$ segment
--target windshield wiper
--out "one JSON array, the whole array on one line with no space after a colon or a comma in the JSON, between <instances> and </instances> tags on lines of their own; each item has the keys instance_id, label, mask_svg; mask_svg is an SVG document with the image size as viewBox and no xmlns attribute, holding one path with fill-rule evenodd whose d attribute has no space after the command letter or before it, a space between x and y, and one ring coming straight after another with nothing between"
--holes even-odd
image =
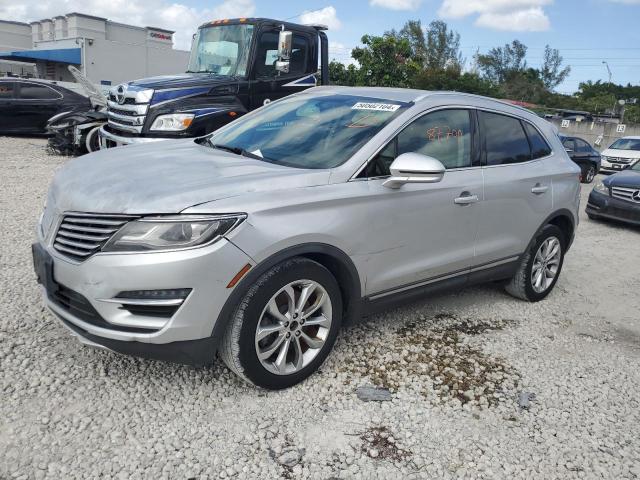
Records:
<instances>
[{"instance_id":1,"label":"windshield wiper","mask_svg":"<svg viewBox=\"0 0 640 480\"><path fill-rule=\"evenodd\" d=\"M216 144L210 143L211 147L214 148L230 152L239 155L254 159L261 160L265 160L262 156L255 154L244 149L239 147L235 147L227 145Z\"/></svg>"}]
</instances>

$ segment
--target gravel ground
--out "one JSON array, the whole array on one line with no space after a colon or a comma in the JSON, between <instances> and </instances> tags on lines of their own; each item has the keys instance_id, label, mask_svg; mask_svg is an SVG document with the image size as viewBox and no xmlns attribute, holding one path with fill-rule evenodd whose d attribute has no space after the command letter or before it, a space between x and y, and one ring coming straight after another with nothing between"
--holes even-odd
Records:
<instances>
[{"instance_id":1,"label":"gravel ground","mask_svg":"<svg viewBox=\"0 0 640 480\"><path fill-rule=\"evenodd\" d=\"M640 397L640 362L640 230L583 219L557 287L546 301L532 305L510 298L495 284L439 296L347 326L321 371L299 386L283 392L268 392L245 385L218 362L213 368L200 370L117 355L81 346L43 307L32 271L29 247L49 180L65 159L46 155L43 139L0 139L0 295L0 478L172 478L446 478L640 478ZM368 383L390 389L391 401L363 402L355 391ZM584 188L583 206L589 189Z\"/></svg>"}]
</instances>

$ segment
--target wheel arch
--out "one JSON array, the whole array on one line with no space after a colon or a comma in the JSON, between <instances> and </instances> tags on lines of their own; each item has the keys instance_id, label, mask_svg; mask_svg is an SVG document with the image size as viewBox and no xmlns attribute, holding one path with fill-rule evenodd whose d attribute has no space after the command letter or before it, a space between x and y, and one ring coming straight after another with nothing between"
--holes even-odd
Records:
<instances>
[{"instance_id":1,"label":"wheel arch","mask_svg":"<svg viewBox=\"0 0 640 480\"><path fill-rule=\"evenodd\" d=\"M300 257L307 258L321 264L331 272L337 280L343 299L343 318L356 318L361 314L362 292L360 276L352 260L345 252L334 246L322 243L307 243L286 248L276 253L254 266L236 286L224 305L214 325L211 335L217 343L224 333L224 330L228 324L238 303L254 282L263 274L276 265L294 257Z\"/></svg>"},{"instance_id":2,"label":"wheel arch","mask_svg":"<svg viewBox=\"0 0 640 480\"><path fill-rule=\"evenodd\" d=\"M572 244L574 239L576 224L577 223L574 216L570 210L566 209L560 209L548 216L537 229L525 251L529 251L534 242L546 225L554 225L561 229L565 235L565 239L567 243L566 247L566 251L568 251Z\"/></svg>"}]
</instances>

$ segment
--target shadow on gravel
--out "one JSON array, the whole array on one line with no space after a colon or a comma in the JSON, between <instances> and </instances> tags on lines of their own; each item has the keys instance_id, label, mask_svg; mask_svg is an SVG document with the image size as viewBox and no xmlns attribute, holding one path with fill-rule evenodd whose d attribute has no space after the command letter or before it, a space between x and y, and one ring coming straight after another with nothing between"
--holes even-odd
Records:
<instances>
[{"instance_id":1,"label":"shadow on gravel","mask_svg":"<svg viewBox=\"0 0 640 480\"><path fill-rule=\"evenodd\" d=\"M360 326L363 332L354 331L347 335L345 351L349 352L342 365L341 371L348 374L348 379L367 376L374 385L387 388L393 392L401 388L416 389L425 397L443 400L457 399L463 404L469 403L486 407L494 405L506 397L507 392L514 393L519 381L519 373L500 359L487 355L474 343L469 343L470 337L502 329L512 322L507 320L483 320L461 319L452 314L444 313L423 320L409 321L392 333L386 334L381 342L362 342L360 337L373 327Z\"/></svg>"}]
</instances>

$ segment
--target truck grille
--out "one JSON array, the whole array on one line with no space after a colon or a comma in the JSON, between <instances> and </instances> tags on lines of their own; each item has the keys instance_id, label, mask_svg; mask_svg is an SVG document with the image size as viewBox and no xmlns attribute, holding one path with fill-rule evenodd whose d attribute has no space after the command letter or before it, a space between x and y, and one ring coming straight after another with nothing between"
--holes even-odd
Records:
<instances>
[{"instance_id":1,"label":"truck grille","mask_svg":"<svg viewBox=\"0 0 640 480\"><path fill-rule=\"evenodd\" d=\"M83 261L100 250L112 236L116 232L126 223L137 218L136 216L114 215L72 214L66 214L57 230L54 242L54 249L68 257L78 261Z\"/></svg>"},{"instance_id":2,"label":"truck grille","mask_svg":"<svg viewBox=\"0 0 640 480\"><path fill-rule=\"evenodd\" d=\"M623 200L630 201L636 203L640 203L640 200L636 200L633 194L640 191L638 188L614 187L612 189L612 196ZM636 199L640 197L640 195L636 195Z\"/></svg>"}]
</instances>

